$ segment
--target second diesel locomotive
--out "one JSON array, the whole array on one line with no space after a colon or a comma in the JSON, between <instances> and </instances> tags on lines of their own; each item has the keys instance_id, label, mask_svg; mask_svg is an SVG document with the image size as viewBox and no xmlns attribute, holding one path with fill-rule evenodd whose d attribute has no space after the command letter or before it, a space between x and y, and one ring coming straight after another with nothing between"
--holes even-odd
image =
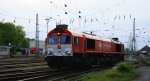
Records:
<instances>
[{"instance_id":1,"label":"second diesel locomotive","mask_svg":"<svg viewBox=\"0 0 150 81\"><path fill-rule=\"evenodd\" d=\"M124 46L120 41L119 43L118 38L108 39L103 38L96 35L90 34L85 33L81 32L74 31L67 29L68 25L57 25L56 28L55 28L49 32L45 41L46 51L47 55L45 59L50 67L54 67L71 66L75 66L86 65L90 66L94 65L98 65L113 64L118 62L124 60Z\"/></svg>"}]
</instances>

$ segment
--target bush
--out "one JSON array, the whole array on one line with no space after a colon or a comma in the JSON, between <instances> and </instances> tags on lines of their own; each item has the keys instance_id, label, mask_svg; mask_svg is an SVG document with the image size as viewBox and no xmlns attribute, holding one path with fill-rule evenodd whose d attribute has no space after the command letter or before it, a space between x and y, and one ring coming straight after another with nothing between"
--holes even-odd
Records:
<instances>
[{"instance_id":1,"label":"bush","mask_svg":"<svg viewBox=\"0 0 150 81\"><path fill-rule=\"evenodd\" d=\"M117 70L120 72L132 72L134 68L134 66L130 63L126 62L122 62L122 63L117 64Z\"/></svg>"},{"instance_id":2,"label":"bush","mask_svg":"<svg viewBox=\"0 0 150 81\"><path fill-rule=\"evenodd\" d=\"M123 62L116 65L117 68L113 69L108 72L107 73L105 76L113 81L127 81L131 80L137 76L137 73L134 67L131 63L125 62Z\"/></svg>"},{"instance_id":3,"label":"bush","mask_svg":"<svg viewBox=\"0 0 150 81\"><path fill-rule=\"evenodd\" d=\"M77 79L70 80L73 81L130 81L136 77L137 75L137 73L134 67L131 63L125 62L123 62L118 64L117 63L116 68L111 69L107 69L100 71L92 72L87 74L81 75L82 76L75 78ZM71 81L69 80L64 80L67 81Z\"/></svg>"}]
</instances>

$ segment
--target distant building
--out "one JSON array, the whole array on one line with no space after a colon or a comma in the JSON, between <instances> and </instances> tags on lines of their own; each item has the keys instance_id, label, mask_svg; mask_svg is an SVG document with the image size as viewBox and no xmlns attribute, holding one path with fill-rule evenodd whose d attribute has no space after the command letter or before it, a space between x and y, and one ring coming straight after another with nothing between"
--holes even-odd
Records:
<instances>
[{"instance_id":1,"label":"distant building","mask_svg":"<svg viewBox=\"0 0 150 81\"><path fill-rule=\"evenodd\" d=\"M30 42L29 47L30 51L30 55L34 55L37 50L36 46L35 45L35 40L31 41ZM39 41L39 54L44 55L45 53L45 41Z\"/></svg>"},{"instance_id":2,"label":"distant building","mask_svg":"<svg viewBox=\"0 0 150 81\"><path fill-rule=\"evenodd\" d=\"M139 50L140 54L147 55L145 56L150 55L150 47L147 45L145 46L141 49Z\"/></svg>"}]
</instances>

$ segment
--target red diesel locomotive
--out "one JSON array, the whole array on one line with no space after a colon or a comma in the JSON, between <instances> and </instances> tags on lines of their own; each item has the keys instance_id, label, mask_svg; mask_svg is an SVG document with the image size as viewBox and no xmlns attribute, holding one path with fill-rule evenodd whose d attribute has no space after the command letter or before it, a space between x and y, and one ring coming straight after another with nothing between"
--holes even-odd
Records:
<instances>
[{"instance_id":1,"label":"red diesel locomotive","mask_svg":"<svg viewBox=\"0 0 150 81\"><path fill-rule=\"evenodd\" d=\"M119 43L118 38L108 39L103 38L92 34L89 34L81 32L74 31L67 29L68 25L57 25L53 30L48 33L45 43L46 49L46 55L45 59L50 67L72 66L87 65L91 66L94 65L98 65L113 64L118 62L124 60L124 46L120 41Z\"/></svg>"}]
</instances>

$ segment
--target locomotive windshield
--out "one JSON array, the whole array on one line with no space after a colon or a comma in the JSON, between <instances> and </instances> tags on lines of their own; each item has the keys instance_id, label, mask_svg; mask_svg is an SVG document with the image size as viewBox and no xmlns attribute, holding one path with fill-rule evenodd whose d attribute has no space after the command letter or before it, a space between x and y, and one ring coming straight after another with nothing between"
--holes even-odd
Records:
<instances>
[{"instance_id":1,"label":"locomotive windshield","mask_svg":"<svg viewBox=\"0 0 150 81\"><path fill-rule=\"evenodd\" d=\"M64 36L60 36L60 43L63 44L69 44L70 42L70 36L68 35L62 35Z\"/></svg>"},{"instance_id":2,"label":"locomotive windshield","mask_svg":"<svg viewBox=\"0 0 150 81\"><path fill-rule=\"evenodd\" d=\"M58 40L60 40L60 43L63 44L69 44L70 42L70 36L68 35L63 35L59 37L57 36L50 36L49 39L49 44L58 44Z\"/></svg>"},{"instance_id":3,"label":"locomotive windshield","mask_svg":"<svg viewBox=\"0 0 150 81\"><path fill-rule=\"evenodd\" d=\"M58 42L58 36L50 36L49 39L49 44L57 44Z\"/></svg>"}]
</instances>

